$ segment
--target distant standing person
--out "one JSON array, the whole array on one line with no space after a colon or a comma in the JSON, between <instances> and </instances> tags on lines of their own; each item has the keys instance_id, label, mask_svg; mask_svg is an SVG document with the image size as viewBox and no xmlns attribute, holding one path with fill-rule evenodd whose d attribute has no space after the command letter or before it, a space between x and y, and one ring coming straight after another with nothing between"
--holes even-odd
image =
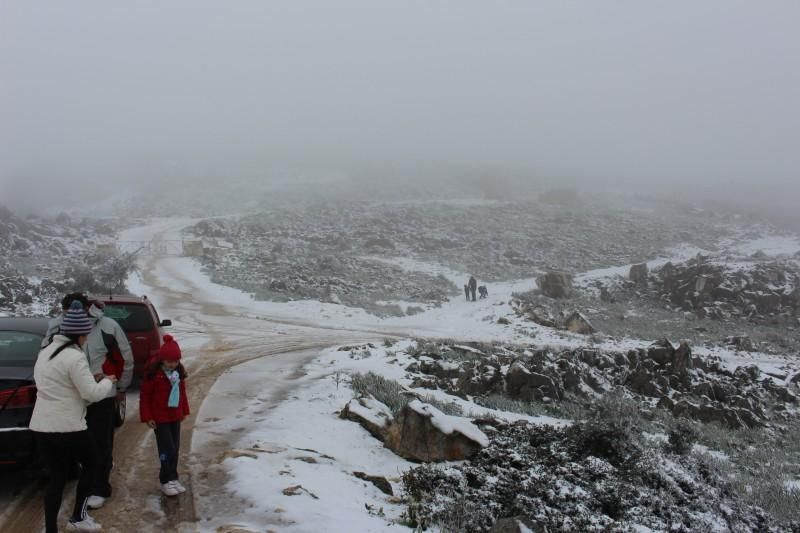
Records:
<instances>
[{"instance_id":1,"label":"distant standing person","mask_svg":"<svg viewBox=\"0 0 800 533\"><path fill-rule=\"evenodd\" d=\"M465 284L464 286L464 290L465 296L467 301L470 301L470 292L468 284Z\"/></svg>"},{"instance_id":2,"label":"distant standing person","mask_svg":"<svg viewBox=\"0 0 800 533\"><path fill-rule=\"evenodd\" d=\"M476 297L477 281L474 277L475 276L471 276L468 283L469 289L471 296L472 302L476 301Z\"/></svg>"},{"instance_id":3,"label":"distant standing person","mask_svg":"<svg viewBox=\"0 0 800 533\"><path fill-rule=\"evenodd\" d=\"M91 492L97 460L93 441L87 430L85 418L87 403L100 400L115 390L116 377L103 376L98 380L93 376L82 348L85 344L93 324L79 301L74 301L62 317L58 334L54 335L50 344L39 352L34 369L34 378L38 393L29 427L36 436L49 471L49 478L45 496L45 532L58 533L57 520L69 468L77 459L81 464L81 475L76 488L76 501L66 529L72 531L100 532L103 528L87 514L87 502Z\"/></svg>"},{"instance_id":4,"label":"distant standing person","mask_svg":"<svg viewBox=\"0 0 800 533\"><path fill-rule=\"evenodd\" d=\"M171 335L164 335L164 342L155 358L146 369L140 392L140 419L154 430L161 465L159 476L162 493L168 496L175 496L187 490L179 481L177 471L180 443L180 423L190 412L185 387L186 372L181 362L181 349Z\"/></svg>"}]
</instances>

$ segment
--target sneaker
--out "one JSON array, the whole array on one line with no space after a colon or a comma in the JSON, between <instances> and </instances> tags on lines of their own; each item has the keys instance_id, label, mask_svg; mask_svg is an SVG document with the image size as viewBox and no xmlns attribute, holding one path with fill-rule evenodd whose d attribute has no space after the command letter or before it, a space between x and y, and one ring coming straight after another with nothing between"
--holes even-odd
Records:
<instances>
[{"instance_id":1,"label":"sneaker","mask_svg":"<svg viewBox=\"0 0 800 533\"><path fill-rule=\"evenodd\" d=\"M100 496L92 495L87 500L87 507L90 509L97 509L101 508L104 504L105 498Z\"/></svg>"},{"instance_id":2,"label":"sneaker","mask_svg":"<svg viewBox=\"0 0 800 533\"><path fill-rule=\"evenodd\" d=\"M103 527L87 514L84 519L80 521L69 520L66 527L66 531L71 531L89 533L101 532Z\"/></svg>"},{"instance_id":3,"label":"sneaker","mask_svg":"<svg viewBox=\"0 0 800 533\"><path fill-rule=\"evenodd\" d=\"M168 482L161 485L161 490L164 495L169 496L175 496L179 494L178 489L174 486L172 482Z\"/></svg>"},{"instance_id":4,"label":"sneaker","mask_svg":"<svg viewBox=\"0 0 800 533\"><path fill-rule=\"evenodd\" d=\"M174 480L170 482L176 490L180 493L184 493L187 489L177 480Z\"/></svg>"}]
</instances>

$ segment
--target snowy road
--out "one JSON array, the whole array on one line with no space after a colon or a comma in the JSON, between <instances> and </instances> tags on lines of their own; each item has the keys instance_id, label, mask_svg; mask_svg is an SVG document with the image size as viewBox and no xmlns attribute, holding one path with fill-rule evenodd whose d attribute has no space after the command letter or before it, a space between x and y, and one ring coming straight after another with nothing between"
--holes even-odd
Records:
<instances>
[{"instance_id":1,"label":"snowy road","mask_svg":"<svg viewBox=\"0 0 800 533\"><path fill-rule=\"evenodd\" d=\"M323 465L298 464L294 450L312 451L299 435L321 430L302 426L295 408L304 402L333 402L334 407L322 405L327 417L315 419L322 425L329 422L331 412L341 407L346 400L335 391L310 385L335 367L314 368L314 376L304 376L324 347L374 341L390 335L531 342L552 345L577 345L585 339L525 322L521 328L509 304L512 292L532 288L533 279L492 285L487 299L467 303L458 298L415 316L381 319L354 308L311 301L280 303L255 301L246 293L212 283L192 258L150 257L141 259L140 273L129 280L130 291L153 299L162 317L174 320L171 332L182 346L190 377L187 383L193 414L182 427L182 473L190 492L178 498L166 499L158 493L156 452L153 434L138 422L135 393L129 399L129 421L116 433L115 462L112 482L116 492L105 508L92 513L111 532L217 531L221 514L228 518L256 514L260 524L283 530L291 523L290 531L314 531L298 522L298 515L287 521L293 509L252 510L252 494L225 492L233 477L221 464L239 452L235 447L256 428L275 449L267 451L278 470L273 477L283 476L281 457L293 463L286 480L308 468L307 476L318 476ZM0 488L0 531L21 532L40 531L42 514L42 490L20 482L12 487L5 483ZM385 452L372 441L360 442L356 426L332 425L328 431L356 431L348 439L337 437L332 454L342 462L328 466L332 479L346 468L353 469L367 453L376 457ZM180 240L180 229L193 222L189 219L164 219L124 232L122 240ZM342 517L353 502L342 502L342 478L335 478L324 501L317 503L317 526L332 516ZM400 470L395 457L382 456L374 463ZM409 270L426 270L432 266L405 260L398 263ZM73 489L65 491L65 509L71 500ZM498 318L510 318L510 326L498 325ZM641 345L641 341L626 339L627 343ZM455 282L459 273L447 272ZM311 511L300 505L304 517Z\"/></svg>"},{"instance_id":2,"label":"snowy road","mask_svg":"<svg viewBox=\"0 0 800 533\"><path fill-rule=\"evenodd\" d=\"M157 305L162 318L172 318L174 325L172 332L181 343L190 377L187 383L193 414L182 429L182 465L201 465L218 460L216 456L218 445L208 439L198 447L193 445L194 427L203 402L218 376L230 368L246 361L267 356L277 356L288 375L281 386L272 391L271 402L278 402L291 386L291 375L298 375L306 361L325 347L335 344L375 339L376 333L341 332L334 328L303 327L300 320L291 320L294 324L279 323L247 316L243 309L221 303L191 279L183 279L181 270L173 268L168 258L147 258L141 266L140 276L134 282L133 292L147 294ZM115 460L112 483L115 488L114 496L103 509L93 512L93 516L109 531L121 532L174 531L198 531L194 489L195 481L189 473L203 469L184 468L189 493L175 499L162 498L158 490L157 474L158 464L153 433L137 422L136 402L131 402L129 421L116 433ZM42 491L27 487L7 509L0 530L12 532L40 531L42 525ZM168 239L187 222L178 220L168 220L131 232L141 236L150 234L156 238ZM65 491L63 514L72 498L73 488Z\"/></svg>"}]
</instances>

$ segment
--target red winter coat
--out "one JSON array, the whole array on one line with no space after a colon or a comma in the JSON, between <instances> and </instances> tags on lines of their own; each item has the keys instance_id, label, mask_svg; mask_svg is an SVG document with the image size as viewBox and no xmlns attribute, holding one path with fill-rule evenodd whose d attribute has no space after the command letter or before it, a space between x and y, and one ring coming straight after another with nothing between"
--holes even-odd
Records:
<instances>
[{"instance_id":1,"label":"red winter coat","mask_svg":"<svg viewBox=\"0 0 800 533\"><path fill-rule=\"evenodd\" d=\"M180 398L178 407L172 408L167 406L172 385L163 370L159 370L151 377L145 375L140 390L140 418L143 423L153 420L157 423L167 423L180 421L190 413L185 387L185 382L182 378L179 384Z\"/></svg>"}]
</instances>

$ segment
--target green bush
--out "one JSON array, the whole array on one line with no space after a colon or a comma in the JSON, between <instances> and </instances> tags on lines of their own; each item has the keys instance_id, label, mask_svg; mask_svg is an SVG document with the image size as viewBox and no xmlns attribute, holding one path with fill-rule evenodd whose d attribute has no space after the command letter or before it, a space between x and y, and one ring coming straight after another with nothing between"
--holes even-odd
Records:
<instances>
[{"instance_id":1,"label":"green bush","mask_svg":"<svg viewBox=\"0 0 800 533\"><path fill-rule=\"evenodd\" d=\"M597 403L593 405L587 418L574 425L571 432L578 452L585 456L589 455L605 459L614 466L623 469L631 469L638 465L642 457L642 418L638 404L627 398L620 392L614 391L602 397Z\"/></svg>"},{"instance_id":2,"label":"green bush","mask_svg":"<svg viewBox=\"0 0 800 533\"><path fill-rule=\"evenodd\" d=\"M684 419L679 419L670 430L668 434L668 442L667 449L671 452L680 455L685 455L690 452L698 437L698 432L694 425L691 421Z\"/></svg>"},{"instance_id":3,"label":"green bush","mask_svg":"<svg viewBox=\"0 0 800 533\"><path fill-rule=\"evenodd\" d=\"M401 384L393 380L387 379L375 373L369 372L365 374L358 373L353 375L351 379L351 385L354 391L361 395L370 395L390 408L396 415L409 401L408 397L402 394L405 389Z\"/></svg>"}]
</instances>

